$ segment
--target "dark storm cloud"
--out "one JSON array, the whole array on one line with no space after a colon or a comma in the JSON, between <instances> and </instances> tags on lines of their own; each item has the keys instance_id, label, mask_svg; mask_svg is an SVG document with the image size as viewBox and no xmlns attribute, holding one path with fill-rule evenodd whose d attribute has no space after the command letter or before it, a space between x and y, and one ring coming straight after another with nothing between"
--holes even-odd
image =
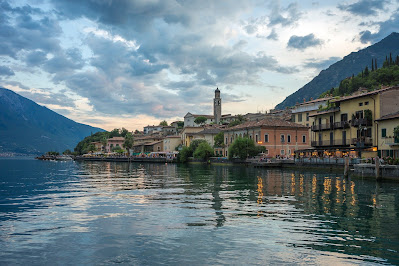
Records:
<instances>
[{"instance_id":1,"label":"dark storm cloud","mask_svg":"<svg viewBox=\"0 0 399 266\"><path fill-rule=\"evenodd\" d=\"M316 38L314 34L313 33L305 36L297 36L295 35L291 36L287 44L287 47L290 48L301 50L303 50L309 47L313 47L322 45L323 43L324 42L320 39Z\"/></svg>"},{"instance_id":2,"label":"dark storm cloud","mask_svg":"<svg viewBox=\"0 0 399 266\"><path fill-rule=\"evenodd\" d=\"M305 64L303 65L307 68L314 68L318 70L321 70L329 68L327 67L342 59L339 57L330 57L329 59L323 60L314 59L306 60Z\"/></svg>"},{"instance_id":3,"label":"dark storm cloud","mask_svg":"<svg viewBox=\"0 0 399 266\"><path fill-rule=\"evenodd\" d=\"M47 16L43 16L39 19L35 19L31 16L34 12L36 14L40 13L37 9L33 9L28 6L21 8L11 8L5 1L0 6L0 14L2 14L2 22L0 28L0 55L6 55L14 58L18 57L19 52L24 51L32 51L38 49L49 52L55 52L60 50L59 42L58 38L62 31L57 21Z\"/></svg>"},{"instance_id":4,"label":"dark storm cloud","mask_svg":"<svg viewBox=\"0 0 399 266\"><path fill-rule=\"evenodd\" d=\"M345 11L347 11L355 15L362 16L366 16L377 15L377 12L380 11L384 10L385 5L390 1L376 0L359 0L359 1L352 4L346 4L338 5L338 9Z\"/></svg>"},{"instance_id":5,"label":"dark storm cloud","mask_svg":"<svg viewBox=\"0 0 399 266\"><path fill-rule=\"evenodd\" d=\"M1 66L0 64L0 76L11 76L15 75L14 71L10 68L6 66Z\"/></svg>"},{"instance_id":6,"label":"dark storm cloud","mask_svg":"<svg viewBox=\"0 0 399 266\"><path fill-rule=\"evenodd\" d=\"M46 53L40 50L36 50L27 54L25 58L25 61L28 66L39 66L41 65L47 60Z\"/></svg>"},{"instance_id":7,"label":"dark storm cloud","mask_svg":"<svg viewBox=\"0 0 399 266\"><path fill-rule=\"evenodd\" d=\"M379 30L375 33L371 33L369 30L363 31L359 33L359 38L361 42L365 44L370 42L371 43L375 43L381 40L392 33L393 32L399 32L399 8L388 20L381 22L374 23L374 26L375 25L379 26Z\"/></svg>"}]
</instances>

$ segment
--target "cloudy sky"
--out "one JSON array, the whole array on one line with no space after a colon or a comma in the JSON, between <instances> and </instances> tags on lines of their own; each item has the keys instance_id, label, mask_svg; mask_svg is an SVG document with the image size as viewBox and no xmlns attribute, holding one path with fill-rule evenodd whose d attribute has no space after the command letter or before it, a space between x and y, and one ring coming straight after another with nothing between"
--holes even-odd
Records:
<instances>
[{"instance_id":1,"label":"cloudy sky","mask_svg":"<svg viewBox=\"0 0 399 266\"><path fill-rule=\"evenodd\" d=\"M239 114L269 110L289 95L307 83L322 70L351 52L364 48L399 30L399 0L312 1L172 0L46 0L14 1L0 0L0 86L10 89L75 121L109 129L125 127L130 130L139 129L148 124L157 124L164 119L170 122L182 118L187 112L207 114L212 114L212 100L216 86L221 90L223 113Z\"/></svg>"}]
</instances>

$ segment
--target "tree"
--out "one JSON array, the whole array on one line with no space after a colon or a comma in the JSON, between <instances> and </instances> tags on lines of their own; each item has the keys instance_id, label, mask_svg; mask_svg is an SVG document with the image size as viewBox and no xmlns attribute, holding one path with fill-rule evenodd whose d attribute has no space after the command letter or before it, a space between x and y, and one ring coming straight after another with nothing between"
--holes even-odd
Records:
<instances>
[{"instance_id":1,"label":"tree","mask_svg":"<svg viewBox=\"0 0 399 266\"><path fill-rule=\"evenodd\" d=\"M136 129L134 132L134 134L140 134L140 131Z\"/></svg>"},{"instance_id":2,"label":"tree","mask_svg":"<svg viewBox=\"0 0 399 266\"><path fill-rule=\"evenodd\" d=\"M120 131L120 135L123 137L125 137L129 132L126 128L122 128Z\"/></svg>"},{"instance_id":3,"label":"tree","mask_svg":"<svg viewBox=\"0 0 399 266\"><path fill-rule=\"evenodd\" d=\"M207 141L203 139L197 139L193 140L190 144L191 154L190 156L192 156L193 152L195 152L195 151L200 144L205 142L206 144L207 142Z\"/></svg>"},{"instance_id":4,"label":"tree","mask_svg":"<svg viewBox=\"0 0 399 266\"><path fill-rule=\"evenodd\" d=\"M183 128L184 126L184 121L178 121L177 124L178 129L179 128Z\"/></svg>"},{"instance_id":5,"label":"tree","mask_svg":"<svg viewBox=\"0 0 399 266\"><path fill-rule=\"evenodd\" d=\"M122 136L120 134L120 129L116 128L112 130L109 134L109 138Z\"/></svg>"},{"instance_id":6,"label":"tree","mask_svg":"<svg viewBox=\"0 0 399 266\"><path fill-rule=\"evenodd\" d=\"M192 154L192 152L190 148L186 146L185 145L179 153L178 156L178 161L182 163L184 163L188 161L188 159Z\"/></svg>"},{"instance_id":7,"label":"tree","mask_svg":"<svg viewBox=\"0 0 399 266\"><path fill-rule=\"evenodd\" d=\"M266 149L263 147L259 147L255 146L254 141L246 137L243 138L239 137L235 139L231 146L229 148L228 156L230 160L234 157L238 157L243 160L245 158L254 156L261 152L261 151Z\"/></svg>"},{"instance_id":8,"label":"tree","mask_svg":"<svg viewBox=\"0 0 399 266\"><path fill-rule=\"evenodd\" d=\"M67 149L62 153L65 155L71 155L72 154L71 150Z\"/></svg>"},{"instance_id":9,"label":"tree","mask_svg":"<svg viewBox=\"0 0 399 266\"><path fill-rule=\"evenodd\" d=\"M125 140L123 145L126 149L129 155L130 155L130 149L132 149L134 144L134 140L133 136L129 131L125 136Z\"/></svg>"},{"instance_id":10,"label":"tree","mask_svg":"<svg viewBox=\"0 0 399 266\"><path fill-rule=\"evenodd\" d=\"M164 121L161 121L159 125L162 126L168 126L168 124L166 120L162 120Z\"/></svg>"},{"instance_id":11,"label":"tree","mask_svg":"<svg viewBox=\"0 0 399 266\"><path fill-rule=\"evenodd\" d=\"M368 66L366 66L364 71L364 75L367 77L369 75L369 71Z\"/></svg>"},{"instance_id":12,"label":"tree","mask_svg":"<svg viewBox=\"0 0 399 266\"><path fill-rule=\"evenodd\" d=\"M205 124L207 120L207 118L203 116L197 116L199 117L195 118L194 123L199 124L197 125Z\"/></svg>"},{"instance_id":13,"label":"tree","mask_svg":"<svg viewBox=\"0 0 399 266\"><path fill-rule=\"evenodd\" d=\"M197 148L196 149L194 153L194 157L197 158L204 160L208 160L214 153L214 152L213 148L209 145L209 143L205 141L206 142L201 142Z\"/></svg>"},{"instance_id":14,"label":"tree","mask_svg":"<svg viewBox=\"0 0 399 266\"><path fill-rule=\"evenodd\" d=\"M214 146L217 147L222 147L226 146L224 144L224 132L223 131L219 132L216 136L215 134L214 140L214 144L215 142Z\"/></svg>"}]
</instances>

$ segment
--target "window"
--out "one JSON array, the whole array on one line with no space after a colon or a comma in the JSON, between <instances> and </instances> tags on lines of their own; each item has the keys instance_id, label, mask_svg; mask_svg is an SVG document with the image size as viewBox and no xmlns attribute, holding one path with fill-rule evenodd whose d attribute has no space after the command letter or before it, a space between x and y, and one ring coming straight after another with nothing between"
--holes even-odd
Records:
<instances>
[{"instance_id":1,"label":"window","mask_svg":"<svg viewBox=\"0 0 399 266\"><path fill-rule=\"evenodd\" d=\"M309 121L309 113L306 113L306 121Z\"/></svg>"},{"instance_id":2,"label":"window","mask_svg":"<svg viewBox=\"0 0 399 266\"><path fill-rule=\"evenodd\" d=\"M264 136L264 142L269 142L269 136L270 135L266 134Z\"/></svg>"},{"instance_id":3,"label":"window","mask_svg":"<svg viewBox=\"0 0 399 266\"><path fill-rule=\"evenodd\" d=\"M292 114L291 119L292 122L295 122L295 114Z\"/></svg>"},{"instance_id":4,"label":"window","mask_svg":"<svg viewBox=\"0 0 399 266\"><path fill-rule=\"evenodd\" d=\"M362 101L360 104L359 102L359 106L363 106L363 105Z\"/></svg>"},{"instance_id":5,"label":"window","mask_svg":"<svg viewBox=\"0 0 399 266\"><path fill-rule=\"evenodd\" d=\"M280 152L281 155L284 155L285 154L285 150L283 148Z\"/></svg>"},{"instance_id":6,"label":"window","mask_svg":"<svg viewBox=\"0 0 399 266\"><path fill-rule=\"evenodd\" d=\"M302 122L302 114L298 114L298 122Z\"/></svg>"},{"instance_id":7,"label":"window","mask_svg":"<svg viewBox=\"0 0 399 266\"><path fill-rule=\"evenodd\" d=\"M269 150L266 149L265 152L266 156L267 155L269 154Z\"/></svg>"},{"instance_id":8,"label":"window","mask_svg":"<svg viewBox=\"0 0 399 266\"><path fill-rule=\"evenodd\" d=\"M231 137L230 142L231 144L233 141L233 137Z\"/></svg>"},{"instance_id":9,"label":"window","mask_svg":"<svg viewBox=\"0 0 399 266\"><path fill-rule=\"evenodd\" d=\"M306 135L303 135L302 138L302 142L305 143L306 143Z\"/></svg>"},{"instance_id":10,"label":"window","mask_svg":"<svg viewBox=\"0 0 399 266\"><path fill-rule=\"evenodd\" d=\"M228 138L226 136L225 143L226 144L228 144Z\"/></svg>"},{"instance_id":11,"label":"window","mask_svg":"<svg viewBox=\"0 0 399 266\"><path fill-rule=\"evenodd\" d=\"M285 142L285 136L282 134L280 138L282 144L283 143Z\"/></svg>"},{"instance_id":12,"label":"window","mask_svg":"<svg viewBox=\"0 0 399 266\"><path fill-rule=\"evenodd\" d=\"M363 104L365 105L369 105L369 102L367 101Z\"/></svg>"},{"instance_id":13,"label":"window","mask_svg":"<svg viewBox=\"0 0 399 266\"><path fill-rule=\"evenodd\" d=\"M386 128L383 128L381 131L381 135L382 137L386 137Z\"/></svg>"},{"instance_id":14,"label":"window","mask_svg":"<svg viewBox=\"0 0 399 266\"><path fill-rule=\"evenodd\" d=\"M291 150L289 148L288 153L289 156L291 154Z\"/></svg>"},{"instance_id":15,"label":"window","mask_svg":"<svg viewBox=\"0 0 399 266\"><path fill-rule=\"evenodd\" d=\"M291 141L291 136L289 135L287 135L287 143L290 143Z\"/></svg>"},{"instance_id":16,"label":"window","mask_svg":"<svg viewBox=\"0 0 399 266\"><path fill-rule=\"evenodd\" d=\"M258 135L256 133L255 137L255 141L258 142Z\"/></svg>"}]
</instances>

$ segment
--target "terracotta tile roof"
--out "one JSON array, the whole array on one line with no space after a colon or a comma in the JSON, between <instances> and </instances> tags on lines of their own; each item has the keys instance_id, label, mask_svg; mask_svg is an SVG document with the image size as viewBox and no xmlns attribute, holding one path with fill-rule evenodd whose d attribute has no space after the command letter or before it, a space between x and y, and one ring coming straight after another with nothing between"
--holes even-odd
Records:
<instances>
[{"instance_id":1,"label":"terracotta tile roof","mask_svg":"<svg viewBox=\"0 0 399 266\"><path fill-rule=\"evenodd\" d=\"M181 138L181 136L175 135L170 135L168 136L164 137L166 138Z\"/></svg>"},{"instance_id":2,"label":"terracotta tile roof","mask_svg":"<svg viewBox=\"0 0 399 266\"><path fill-rule=\"evenodd\" d=\"M345 96L338 99L334 99L330 101L333 102L339 102L349 100L356 98L358 98L366 96L378 94L381 92L387 91L393 89L399 89L399 87L398 86L394 86L392 87L384 88L368 92L355 95Z\"/></svg>"},{"instance_id":3,"label":"terracotta tile roof","mask_svg":"<svg viewBox=\"0 0 399 266\"><path fill-rule=\"evenodd\" d=\"M222 129L214 128L207 128L202 131L195 133L191 133L192 135L196 135L211 134L218 134L221 130Z\"/></svg>"},{"instance_id":4,"label":"terracotta tile roof","mask_svg":"<svg viewBox=\"0 0 399 266\"><path fill-rule=\"evenodd\" d=\"M393 113L380 117L382 118L376 119L376 121L387 120L392 119L399 118L399 111L394 113Z\"/></svg>"},{"instance_id":5,"label":"terracotta tile roof","mask_svg":"<svg viewBox=\"0 0 399 266\"><path fill-rule=\"evenodd\" d=\"M123 137L113 137L109 139L107 140L109 141L123 141L126 139Z\"/></svg>"},{"instance_id":6,"label":"terracotta tile roof","mask_svg":"<svg viewBox=\"0 0 399 266\"><path fill-rule=\"evenodd\" d=\"M145 146L150 146L160 143L164 142L162 141L154 141L154 142L142 144Z\"/></svg>"},{"instance_id":7,"label":"terracotta tile roof","mask_svg":"<svg viewBox=\"0 0 399 266\"><path fill-rule=\"evenodd\" d=\"M249 128L262 127L281 127L302 128L307 128L309 127L299 124L298 124L280 119L275 119L271 118L273 119L265 119L258 121L249 121L239 125L229 128L224 129L224 131L236 130L241 129Z\"/></svg>"}]
</instances>

